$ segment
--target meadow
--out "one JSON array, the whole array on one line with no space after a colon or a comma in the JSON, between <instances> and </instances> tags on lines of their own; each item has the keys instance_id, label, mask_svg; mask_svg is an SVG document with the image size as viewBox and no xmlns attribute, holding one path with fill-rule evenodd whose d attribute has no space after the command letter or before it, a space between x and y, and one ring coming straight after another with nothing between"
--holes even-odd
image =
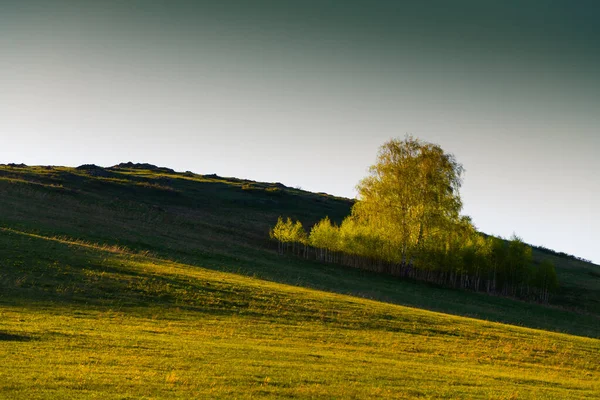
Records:
<instances>
[{"instance_id":1,"label":"meadow","mask_svg":"<svg viewBox=\"0 0 600 400\"><path fill-rule=\"evenodd\" d=\"M337 221L349 213L350 200L288 188L284 186L135 166L117 169L20 167L0 167L0 398L305 398L600 398L600 267L585 262L557 257L556 262L561 288L549 306L401 280L362 271L277 255L276 248L268 240L268 229L280 214L291 215L310 225L326 215Z\"/></svg>"}]
</instances>

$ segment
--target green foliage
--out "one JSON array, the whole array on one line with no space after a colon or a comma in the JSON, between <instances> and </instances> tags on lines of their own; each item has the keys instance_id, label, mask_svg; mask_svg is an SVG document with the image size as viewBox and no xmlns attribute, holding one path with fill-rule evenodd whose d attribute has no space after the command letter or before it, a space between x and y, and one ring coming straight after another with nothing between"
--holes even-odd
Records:
<instances>
[{"instance_id":1,"label":"green foliage","mask_svg":"<svg viewBox=\"0 0 600 400\"><path fill-rule=\"evenodd\" d=\"M357 187L360 201L353 207L352 214L377 231L377 235L383 238L399 251L403 261L409 261L414 254L429 237L434 236L449 223L457 220L462 204L458 193L461 183L462 167L451 154L447 154L437 145L429 143L408 136L403 140L392 139L380 147L376 164L370 168L370 175L361 181Z\"/></svg>"},{"instance_id":2,"label":"green foliage","mask_svg":"<svg viewBox=\"0 0 600 400\"><path fill-rule=\"evenodd\" d=\"M353 207L351 215L346 218L339 227L326 218L314 225L307 242L316 250L311 253L318 259L409 278L428 281L447 286L536 299L547 302L554 286L545 265L542 272L535 271L532 261L532 249L515 235L507 245L503 240L483 237L475 228L470 217L459 215L462 204L459 193L463 168L451 154L446 154L439 146L407 136L404 140L391 140L380 148L377 163L370 168L370 174L357 185L360 199ZM296 242L306 244L304 237L296 239L291 233L278 238L281 243ZM292 222L288 219L287 231L292 231ZM549 278L538 278L541 273ZM280 220L276 228L284 223ZM308 256L310 249L303 254Z\"/></svg>"},{"instance_id":3,"label":"green foliage","mask_svg":"<svg viewBox=\"0 0 600 400\"><path fill-rule=\"evenodd\" d=\"M316 248L326 249L330 251L338 251L341 245L339 231L338 227L333 225L328 217L326 217L311 228L309 239L309 243Z\"/></svg>"},{"instance_id":4,"label":"green foliage","mask_svg":"<svg viewBox=\"0 0 600 400\"><path fill-rule=\"evenodd\" d=\"M558 280L554 264L549 260L542 261L533 274L534 284L536 287L541 288L541 291L543 300L548 301L550 294L554 293L558 288Z\"/></svg>"},{"instance_id":5,"label":"green foliage","mask_svg":"<svg viewBox=\"0 0 600 400\"><path fill-rule=\"evenodd\" d=\"M308 237L300 221L293 222L289 216L285 222L280 215L274 228L270 230L269 234L271 238L277 240L279 244L279 249L280 253L288 249L288 248L291 243L293 251L299 254L300 252L300 247L296 244L306 246L308 243Z\"/></svg>"},{"instance_id":6,"label":"green foliage","mask_svg":"<svg viewBox=\"0 0 600 400\"><path fill-rule=\"evenodd\" d=\"M282 217L280 216L277 221L276 225L271 229L269 233L271 238L283 243L286 243L288 240L288 225L284 222ZM288 220L291 225L291 220L288 216Z\"/></svg>"},{"instance_id":7,"label":"green foliage","mask_svg":"<svg viewBox=\"0 0 600 400\"><path fill-rule=\"evenodd\" d=\"M280 216L277 223L270 233L270 237L279 241L283 243L298 243L305 244L307 240L307 235L300 221L293 222L289 216L285 222Z\"/></svg>"}]
</instances>

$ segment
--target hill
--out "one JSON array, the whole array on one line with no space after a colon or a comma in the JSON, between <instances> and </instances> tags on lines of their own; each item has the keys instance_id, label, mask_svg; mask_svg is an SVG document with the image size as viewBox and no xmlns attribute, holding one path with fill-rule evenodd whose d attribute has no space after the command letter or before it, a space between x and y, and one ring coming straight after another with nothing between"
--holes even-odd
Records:
<instances>
[{"instance_id":1,"label":"hill","mask_svg":"<svg viewBox=\"0 0 600 400\"><path fill-rule=\"evenodd\" d=\"M167 259L245 274L283 283L291 283L439 311L580 334L571 319L587 320L586 316L600 315L600 266L534 248L534 259L550 258L556 264L561 290L551 301L555 308L540 308L532 304L439 289L435 289L436 297L443 296L443 301L432 300L430 294L432 288L348 269L289 259L284 262L275 253L268 239L268 231L280 215L293 217L310 226L326 215L338 222L348 215L353 202L348 199L291 188L278 183L264 183L212 175L198 175L190 172L176 173L172 169L145 164L124 163L111 168L86 165L77 168L55 167L0 166L0 226L25 232L67 237L102 244L123 246L136 251L148 251ZM539 308L544 315L539 322L505 310L499 311L504 308ZM595 318L583 324L593 330L586 334L598 336L598 324ZM560 315L553 322L547 314Z\"/></svg>"},{"instance_id":2,"label":"hill","mask_svg":"<svg viewBox=\"0 0 600 400\"><path fill-rule=\"evenodd\" d=\"M89 165L77 168L0 166L0 359L0 396L13 398L112 397L253 397L258 396L321 397L513 397L581 398L599 393L600 279L598 266L574 259L554 256L562 289L549 306L425 285L349 269L277 255L266 234L279 215L289 215L309 225L328 215L337 222L348 214L351 200L289 188L283 185L173 171L148 164L126 164L105 168ZM497 321L521 327L483 321Z\"/></svg>"}]
</instances>

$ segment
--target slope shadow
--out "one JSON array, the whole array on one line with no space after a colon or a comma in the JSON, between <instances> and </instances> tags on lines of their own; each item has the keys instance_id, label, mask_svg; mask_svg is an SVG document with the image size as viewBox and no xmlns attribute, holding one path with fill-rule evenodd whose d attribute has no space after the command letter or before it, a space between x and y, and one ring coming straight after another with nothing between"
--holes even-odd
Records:
<instances>
[{"instance_id":1,"label":"slope shadow","mask_svg":"<svg viewBox=\"0 0 600 400\"><path fill-rule=\"evenodd\" d=\"M3 256L0 260L0 301L11 304L50 302L55 305L67 304L114 308L133 313L146 314L141 309L148 307L170 308L170 307L216 315L243 314L278 318L277 307L273 307L276 293L255 293L251 288L235 284L187 277L129 265L131 261L168 262L160 259L139 259L129 254L112 254L106 251L13 232L0 236L0 248L4 247ZM231 255L202 254L187 260L178 260L183 264L275 282L373 299L379 301L486 320L598 338L598 317L594 315L582 315L560 309L477 293L430 287L424 284L393 279L365 271L314 262L293 257L281 257L272 251L248 251ZM286 310L300 320L320 320L318 311L309 306L286 303ZM23 254L27 254L27 262L23 262ZM171 254L171 262L178 259Z\"/></svg>"},{"instance_id":2,"label":"slope shadow","mask_svg":"<svg viewBox=\"0 0 600 400\"><path fill-rule=\"evenodd\" d=\"M13 334L1 331L0 332L0 342L4 341L23 342L27 342L32 340L33 339L31 336L20 334Z\"/></svg>"}]
</instances>

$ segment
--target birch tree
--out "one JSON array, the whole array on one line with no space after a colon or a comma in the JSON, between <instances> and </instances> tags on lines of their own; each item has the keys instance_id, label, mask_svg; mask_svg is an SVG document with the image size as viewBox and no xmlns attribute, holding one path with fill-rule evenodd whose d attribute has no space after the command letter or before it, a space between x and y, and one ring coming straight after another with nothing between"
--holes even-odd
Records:
<instances>
[{"instance_id":1,"label":"birch tree","mask_svg":"<svg viewBox=\"0 0 600 400\"><path fill-rule=\"evenodd\" d=\"M409 262L413 254L428 237L443 229L446 221L458 219L462 204L458 193L462 182L463 166L458 163L453 155L445 153L439 146L407 136L404 140L392 139L380 147L376 162L369 170L369 175L357 185L359 200L353 208L353 214L378 230L391 243L395 243L401 255L403 262Z\"/></svg>"}]
</instances>

